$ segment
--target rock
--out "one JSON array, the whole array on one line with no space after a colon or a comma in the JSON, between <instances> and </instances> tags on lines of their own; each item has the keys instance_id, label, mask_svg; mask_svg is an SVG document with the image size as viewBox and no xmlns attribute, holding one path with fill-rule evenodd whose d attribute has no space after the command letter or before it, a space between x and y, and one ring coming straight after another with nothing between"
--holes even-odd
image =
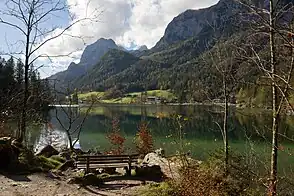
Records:
<instances>
[{"instance_id":1,"label":"rock","mask_svg":"<svg viewBox=\"0 0 294 196\"><path fill-rule=\"evenodd\" d=\"M160 156L156 153L151 153L147 154L142 162L141 167L151 167L150 171L151 173L153 168L155 171L159 168L157 167L159 167L164 175L164 177L173 178L177 175L177 169L174 165L172 169L171 166L172 163L170 162L165 158ZM148 168L146 168L144 169L148 171L148 169ZM159 173L155 175L157 176L158 175L159 177ZM153 167L151 166L156 166L156 167L152 168Z\"/></svg>"},{"instance_id":2,"label":"rock","mask_svg":"<svg viewBox=\"0 0 294 196\"><path fill-rule=\"evenodd\" d=\"M60 177L55 174L51 171L49 171L46 176L47 177L51 178L52 179L60 179Z\"/></svg>"},{"instance_id":3,"label":"rock","mask_svg":"<svg viewBox=\"0 0 294 196\"><path fill-rule=\"evenodd\" d=\"M71 184L78 184L81 182L77 183L77 180L76 179L78 178L70 178L66 180L66 183Z\"/></svg>"},{"instance_id":4,"label":"rock","mask_svg":"<svg viewBox=\"0 0 294 196\"><path fill-rule=\"evenodd\" d=\"M165 157L165 152L162 148L158 148L160 149L155 150L155 152L158 156L163 157Z\"/></svg>"},{"instance_id":5,"label":"rock","mask_svg":"<svg viewBox=\"0 0 294 196\"><path fill-rule=\"evenodd\" d=\"M164 177L164 173L162 171L160 166L158 165L149 166L147 165L142 165L144 166L137 167L136 170L136 176L143 177L147 179L158 180L162 179Z\"/></svg>"},{"instance_id":6,"label":"rock","mask_svg":"<svg viewBox=\"0 0 294 196\"><path fill-rule=\"evenodd\" d=\"M19 185L17 183L14 183L10 185L14 187L17 186Z\"/></svg>"},{"instance_id":7,"label":"rock","mask_svg":"<svg viewBox=\"0 0 294 196\"><path fill-rule=\"evenodd\" d=\"M156 153L150 153L146 155L143 160L142 164L149 165L149 166L156 165L168 164L168 160L167 159L160 156Z\"/></svg>"},{"instance_id":8,"label":"rock","mask_svg":"<svg viewBox=\"0 0 294 196\"><path fill-rule=\"evenodd\" d=\"M15 150L13 146L12 145L12 138L8 137L4 137L0 138L0 169L5 169L12 168L17 165L18 161L18 158L19 152Z\"/></svg>"},{"instance_id":9,"label":"rock","mask_svg":"<svg viewBox=\"0 0 294 196\"><path fill-rule=\"evenodd\" d=\"M193 37L198 37L198 39L204 38L207 39L211 35L217 35L220 33L224 34L223 29L230 26L238 25L243 15L235 14L238 13L244 12L244 7L232 0L221 0L215 5L205 9L201 9L193 10L189 9L175 17L168 25L163 36L154 48L157 49L161 49L169 45L175 44L180 41L186 40ZM200 48L204 47L203 45L208 43L205 41L196 44ZM218 27L223 27L216 30L209 25L214 24ZM217 24L214 22L218 21Z\"/></svg>"},{"instance_id":10,"label":"rock","mask_svg":"<svg viewBox=\"0 0 294 196\"><path fill-rule=\"evenodd\" d=\"M59 156L65 158L66 160L70 160L71 158L71 153L69 151L65 152L67 151L59 153Z\"/></svg>"},{"instance_id":11,"label":"rock","mask_svg":"<svg viewBox=\"0 0 294 196\"><path fill-rule=\"evenodd\" d=\"M40 156L44 156L48 158L54 155L58 155L59 153L57 150L50 145L48 145L42 149L42 150L35 155Z\"/></svg>"},{"instance_id":12,"label":"rock","mask_svg":"<svg viewBox=\"0 0 294 196\"><path fill-rule=\"evenodd\" d=\"M58 170L63 171L65 171L69 169L70 168L74 168L75 166L75 164L74 160L69 160L67 161L61 165L58 169Z\"/></svg>"},{"instance_id":13,"label":"rock","mask_svg":"<svg viewBox=\"0 0 294 196\"><path fill-rule=\"evenodd\" d=\"M94 174L92 173L88 173L90 174L86 174L83 178L83 184L86 185L98 185L102 184L102 180Z\"/></svg>"}]
</instances>

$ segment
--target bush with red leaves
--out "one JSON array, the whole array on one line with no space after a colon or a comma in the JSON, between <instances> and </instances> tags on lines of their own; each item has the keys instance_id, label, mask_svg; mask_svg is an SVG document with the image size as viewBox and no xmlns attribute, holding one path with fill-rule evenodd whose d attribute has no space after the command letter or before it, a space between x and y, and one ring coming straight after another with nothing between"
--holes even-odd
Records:
<instances>
[{"instance_id":1,"label":"bush with red leaves","mask_svg":"<svg viewBox=\"0 0 294 196\"><path fill-rule=\"evenodd\" d=\"M148 129L148 125L146 122L142 121L139 125L138 128L138 132L136 135L135 142L137 150L137 152L141 155L145 155L153 151L153 139L151 134L149 130Z\"/></svg>"},{"instance_id":2,"label":"bush with red leaves","mask_svg":"<svg viewBox=\"0 0 294 196\"><path fill-rule=\"evenodd\" d=\"M120 155L124 153L124 147L125 137L121 135L119 121L118 119L114 119L112 122L112 129L110 133L108 135L107 133L107 138L110 142L112 146L111 151L110 151L106 153L109 154Z\"/></svg>"}]
</instances>

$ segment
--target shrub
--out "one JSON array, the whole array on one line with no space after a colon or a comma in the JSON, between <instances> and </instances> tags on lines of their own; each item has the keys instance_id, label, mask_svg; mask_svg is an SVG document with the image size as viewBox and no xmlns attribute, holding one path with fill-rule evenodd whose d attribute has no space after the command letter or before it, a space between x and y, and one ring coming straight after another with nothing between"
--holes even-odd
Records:
<instances>
[{"instance_id":1,"label":"shrub","mask_svg":"<svg viewBox=\"0 0 294 196\"><path fill-rule=\"evenodd\" d=\"M224 171L223 159L219 157L213 157L208 161L200 165L190 165L181 169L180 173L181 177L178 186L178 190L177 195L184 196L200 196L204 195L209 196L224 196L257 195L261 195L265 192L260 185L260 178L254 174L248 165L244 162L242 157L237 156L233 157L231 155L227 176Z\"/></svg>"},{"instance_id":2,"label":"shrub","mask_svg":"<svg viewBox=\"0 0 294 196\"><path fill-rule=\"evenodd\" d=\"M112 129L110 133L106 136L107 138L110 142L112 146L112 148L110 152L107 152L107 154L114 154L119 155L123 153L124 151L124 143L126 139L121 135L120 130L119 120L118 119L114 119L112 122Z\"/></svg>"},{"instance_id":3,"label":"shrub","mask_svg":"<svg viewBox=\"0 0 294 196\"><path fill-rule=\"evenodd\" d=\"M153 148L153 139L151 134L149 130L148 129L148 124L145 122L143 121L139 124L138 129L138 133L136 134L135 141L136 146L137 150L137 152L141 155L145 155L151 152L152 152Z\"/></svg>"}]
</instances>

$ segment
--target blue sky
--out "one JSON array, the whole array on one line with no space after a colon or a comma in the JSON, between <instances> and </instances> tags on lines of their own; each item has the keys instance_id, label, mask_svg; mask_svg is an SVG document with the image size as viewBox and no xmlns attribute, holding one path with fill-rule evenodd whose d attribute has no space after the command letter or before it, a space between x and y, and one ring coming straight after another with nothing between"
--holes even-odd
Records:
<instances>
[{"instance_id":1,"label":"blue sky","mask_svg":"<svg viewBox=\"0 0 294 196\"><path fill-rule=\"evenodd\" d=\"M86 22L77 24L66 33L70 35L83 37L83 41L71 36L63 36L45 45L39 52L53 56L63 54L71 54L69 57L53 58L50 61L43 59L36 63L40 65L45 65L41 70L41 77L46 77L63 70L73 61L78 62L83 50L87 44L91 44L101 37L113 39L116 43L129 49L145 45L149 48L153 47L159 39L163 36L165 28L173 18L182 12L188 9L197 9L207 7L217 3L218 0L91 0L88 5L88 0L64 0L71 7L69 13L76 16L77 19L85 17L86 13L98 13L103 12L99 16L99 22ZM20 45L13 48L7 46L6 42L13 43L22 39L19 33L12 29L0 24L0 51L9 52L9 48L14 51L20 49ZM46 22L45 27L60 26L59 31L69 23L68 12L60 12ZM0 10L6 9L3 2L5 0L0 0Z\"/></svg>"}]
</instances>

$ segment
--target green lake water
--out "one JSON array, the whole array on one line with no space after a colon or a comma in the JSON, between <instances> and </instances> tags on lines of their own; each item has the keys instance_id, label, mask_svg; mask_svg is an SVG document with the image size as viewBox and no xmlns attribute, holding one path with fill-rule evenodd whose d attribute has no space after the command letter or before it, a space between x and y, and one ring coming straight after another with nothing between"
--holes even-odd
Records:
<instances>
[{"instance_id":1,"label":"green lake water","mask_svg":"<svg viewBox=\"0 0 294 196\"><path fill-rule=\"evenodd\" d=\"M217 123L221 124L223 116L221 107L195 106L170 106L148 105L139 106L131 105L100 105L94 107L91 111L83 125L79 142L82 149L86 150L95 148L102 152L110 149L109 141L105 138L110 129L113 118L119 118L121 131L126 139L125 147L127 152L133 152L135 148L133 141L138 125L142 119L147 121L154 140L155 148L163 148L167 154L175 154L181 147L179 140L179 127L175 120L176 115L181 115L186 119L182 121L183 129L183 136L182 145L186 152L190 152L193 157L202 160L206 159L210 153L222 148L222 135ZM271 120L270 113L266 111L256 110L237 110L231 107L229 119L229 144L232 151L239 152L255 159L257 155L260 160L269 161L271 146ZM64 126L68 126L68 119L65 112L61 109L51 110L47 118L50 123L43 126L36 126L30 130L28 137L29 143L33 145L36 150L47 144L51 144L56 146L67 145L67 140L66 135L55 116L58 115L60 120ZM283 117L280 129L281 137L280 135L279 158L281 170L289 171L290 167L294 166L294 117ZM73 112L81 117L74 123L73 127L76 127L82 120L87 108L72 108Z\"/></svg>"}]
</instances>

